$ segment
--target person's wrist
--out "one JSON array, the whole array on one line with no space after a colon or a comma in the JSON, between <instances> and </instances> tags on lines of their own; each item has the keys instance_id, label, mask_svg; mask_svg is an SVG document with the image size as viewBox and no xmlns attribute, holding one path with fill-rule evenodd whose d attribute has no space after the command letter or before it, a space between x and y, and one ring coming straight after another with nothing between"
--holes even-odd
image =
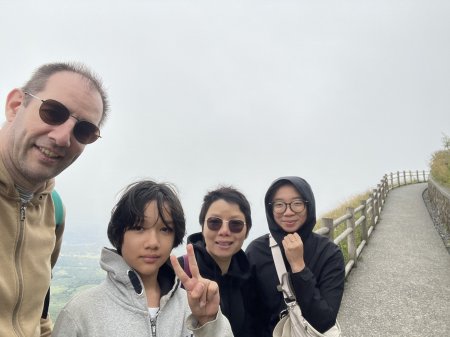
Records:
<instances>
[{"instance_id":1,"label":"person's wrist","mask_svg":"<svg viewBox=\"0 0 450 337\"><path fill-rule=\"evenodd\" d=\"M291 269L293 273L297 273L302 271L305 267L305 263L302 261L301 263L297 263L291 266Z\"/></svg>"},{"instance_id":2,"label":"person's wrist","mask_svg":"<svg viewBox=\"0 0 450 337\"><path fill-rule=\"evenodd\" d=\"M216 315L208 316L202 316L197 318L198 322L198 327L200 327L211 321L213 321L216 317L217 313Z\"/></svg>"}]
</instances>

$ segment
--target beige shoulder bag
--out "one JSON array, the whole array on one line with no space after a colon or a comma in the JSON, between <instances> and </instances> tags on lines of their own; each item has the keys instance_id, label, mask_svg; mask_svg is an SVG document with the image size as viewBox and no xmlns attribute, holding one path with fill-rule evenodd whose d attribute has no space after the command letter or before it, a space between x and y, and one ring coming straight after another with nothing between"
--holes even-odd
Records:
<instances>
[{"instance_id":1,"label":"beige shoulder bag","mask_svg":"<svg viewBox=\"0 0 450 337\"><path fill-rule=\"evenodd\" d=\"M309 323L302 315L301 309L296 301L296 297L290 287L289 279L283 259L281 251L276 241L270 235L270 246L273 258L280 284L277 288L282 291L287 308L287 313L277 324L273 332L273 337L341 337L341 330L337 320L334 326L324 333L320 333L313 327Z\"/></svg>"}]
</instances>

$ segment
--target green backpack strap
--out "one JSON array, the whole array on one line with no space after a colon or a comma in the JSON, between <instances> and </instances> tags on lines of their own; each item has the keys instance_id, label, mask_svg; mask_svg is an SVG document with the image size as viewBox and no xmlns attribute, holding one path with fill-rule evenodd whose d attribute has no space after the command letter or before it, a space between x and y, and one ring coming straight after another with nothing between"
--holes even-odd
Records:
<instances>
[{"instance_id":1,"label":"green backpack strap","mask_svg":"<svg viewBox=\"0 0 450 337\"><path fill-rule=\"evenodd\" d=\"M56 226L58 226L62 224L63 220L63 213L64 215L63 206L62 200L60 196L56 190L53 190L51 194L54 205L55 211L55 218Z\"/></svg>"}]
</instances>

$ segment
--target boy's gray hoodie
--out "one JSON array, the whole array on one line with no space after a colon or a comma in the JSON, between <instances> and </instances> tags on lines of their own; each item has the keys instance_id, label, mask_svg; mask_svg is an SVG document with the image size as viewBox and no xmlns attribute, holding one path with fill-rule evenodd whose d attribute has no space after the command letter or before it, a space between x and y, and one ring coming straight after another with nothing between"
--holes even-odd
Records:
<instances>
[{"instance_id":1,"label":"boy's gray hoodie","mask_svg":"<svg viewBox=\"0 0 450 337\"><path fill-rule=\"evenodd\" d=\"M146 337L204 337L208 336L221 337L233 337L232 331L229 323L225 316L219 311L215 320L204 325L196 329L197 322L191 313L187 300L187 295L184 289L180 288L180 282L176 277L172 268L167 263L161 267L158 274L158 280L161 289L160 310L156 318L156 322L151 320L148 310L146 294L141 280L138 274L131 269L116 251L104 248L101 255L101 266L107 273L106 280L99 285L82 292L74 297L61 311L54 326L53 337L117 337L129 336Z\"/></svg>"}]
</instances>

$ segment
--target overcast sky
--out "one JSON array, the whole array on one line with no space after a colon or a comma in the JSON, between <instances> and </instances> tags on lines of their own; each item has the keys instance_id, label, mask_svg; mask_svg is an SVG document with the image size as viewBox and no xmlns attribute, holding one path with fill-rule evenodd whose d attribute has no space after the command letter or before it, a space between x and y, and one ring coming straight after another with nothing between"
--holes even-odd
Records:
<instances>
[{"instance_id":1,"label":"overcast sky","mask_svg":"<svg viewBox=\"0 0 450 337\"><path fill-rule=\"evenodd\" d=\"M109 92L112 109L99 141L86 147L82 157L57 178L57 187L67 208L67 234L89 230L106 235L106 226L118 192L126 185L142 177L172 182L178 189L187 217L189 234L199 230L197 218L203 195L220 184L233 185L245 193L251 203L254 223L249 240L267 232L263 202L265 191L275 178L285 175L298 175L309 181L315 193L319 215L356 193L375 187L384 174L392 171L426 169L432 153L442 147L442 133L450 134L450 2L446 0L310 1L195 1L106 0L49 1L0 0L0 98L4 102L10 89L23 85L34 69L44 63L55 61L77 61L85 63L99 74Z\"/></svg>"}]
</instances>

